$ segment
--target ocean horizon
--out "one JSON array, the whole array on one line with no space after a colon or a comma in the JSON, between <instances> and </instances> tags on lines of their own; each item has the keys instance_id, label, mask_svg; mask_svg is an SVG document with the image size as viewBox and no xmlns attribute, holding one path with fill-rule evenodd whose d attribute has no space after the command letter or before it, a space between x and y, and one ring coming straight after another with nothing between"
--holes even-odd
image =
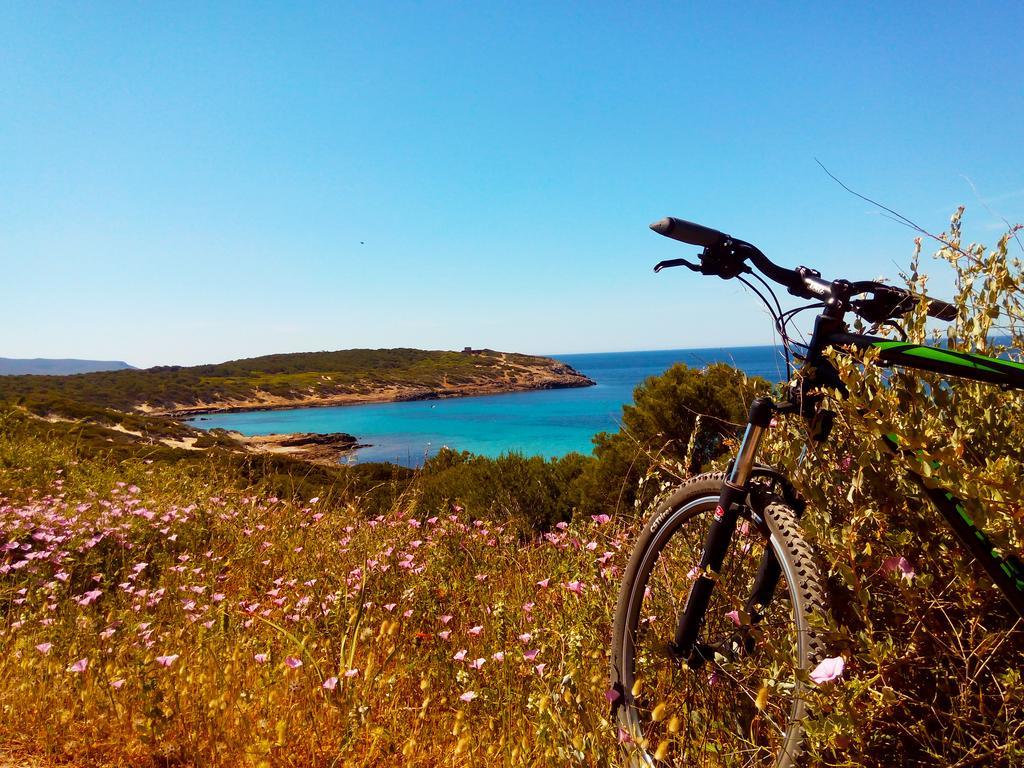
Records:
<instances>
[{"instance_id":1,"label":"ocean horizon","mask_svg":"<svg viewBox=\"0 0 1024 768\"><path fill-rule=\"evenodd\" d=\"M573 367L596 382L592 387L532 391L446 399L211 414L190 418L189 423L201 429L222 428L250 435L346 432L370 446L356 450L347 460L353 462L389 462L412 467L418 466L443 447L493 457L512 451L552 458L575 452L590 454L596 433L618 430L623 406L632 402L634 389L646 379L663 372L678 362L698 369L715 362L726 362L749 374L777 382L786 378L781 346L742 346L690 349L561 354L547 355Z\"/></svg>"}]
</instances>

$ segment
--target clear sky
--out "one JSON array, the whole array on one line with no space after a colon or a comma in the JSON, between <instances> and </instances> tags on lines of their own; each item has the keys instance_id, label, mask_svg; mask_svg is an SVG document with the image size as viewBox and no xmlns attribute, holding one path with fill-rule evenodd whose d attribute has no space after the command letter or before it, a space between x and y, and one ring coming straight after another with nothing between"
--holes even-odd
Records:
<instances>
[{"instance_id":1,"label":"clear sky","mask_svg":"<svg viewBox=\"0 0 1024 768\"><path fill-rule=\"evenodd\" d=\"M1024 7L1023 3L358 3L31 3L0 5L0 356L124 359L136 365L208 362L273 352L363 347L484 348L549 353L773 343L770 324L740 286L679 271L653 276L651 265L689 250L648 232L647 223L668 214L697 220L753 242L780 263L816 266L826 275L862 279L895 274L911 255L914 235L842 190L816 166L816 157L847 183L937 231L958 203L967 204L970 239L993 243L1005 218L1024 222Z\"/></svg>"}]
</instances>

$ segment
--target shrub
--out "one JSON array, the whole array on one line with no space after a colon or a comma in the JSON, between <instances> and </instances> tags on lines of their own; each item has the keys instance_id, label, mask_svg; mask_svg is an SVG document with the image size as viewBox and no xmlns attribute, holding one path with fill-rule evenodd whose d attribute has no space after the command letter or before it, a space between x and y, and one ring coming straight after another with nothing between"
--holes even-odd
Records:
<instances>
[{"instance_id":1,"label":"shrub","mask_svg":"<svg viewBox=\"0 0 1024 768\"><path fill-rule=\"evenodd\" d=\"M890 766L895 756L903 765L1019 765L1024 758L1024 737L1020 717L1024 704L1020 667L1024 656L1024 632L1008 604L968 558L902 466L882 446L878 436L895 431L907 447L920 451L917 469L928 474L925 482L982 502L969 508L973 519L1018 553L1024 543L1024 427L1021 392L914 371L888 371L869 365L875 355L869 352L860 359L832 357L850 394L845 400L828 391L827 407L839 414L830 441L817 447L792 478L809 504L804 524L825 557L835 610L830 655L842 654L847 662L843 681L813 692L819 716L809 724L817 764L851 766ZM960 210L953 218L951 232L937 258L954 269L958 315L944 334L929 331L922 303L905 324L911 342L945 342L951 349L1019 358L1024 345L1022 263L1008 254L1012 231L992 250L960 243ZM805 423L789 418L770 435L765 453L779 466L792 468L805 441ZM918 270L920 241L907 283L914 292L923 294L927 279ZM913 575L888 567L900 557L909 563Z\"/></svg>"}]
</instances>

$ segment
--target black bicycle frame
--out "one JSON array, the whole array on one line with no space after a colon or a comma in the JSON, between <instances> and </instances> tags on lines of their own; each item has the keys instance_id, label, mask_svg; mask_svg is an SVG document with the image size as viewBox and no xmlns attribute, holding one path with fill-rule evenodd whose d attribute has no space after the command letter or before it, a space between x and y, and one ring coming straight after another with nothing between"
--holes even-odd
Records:
<instances>
[{"instance_id":1,"label":"black bicycle frame","mask_svg":"<svg viewBox=\"0 0 1024 768\"><path fill-rule=\"evenodd\" d=\"M694 664L705 660L697 639L714 587L735 530L740 511L747 502L760 439L775 414L798 413L806 418L823 440L829 427L821 428L820 417L827 412L818 410L818 398L807 393L823 385L845 390L835 370L822 353L828 348L877 348L880 364L910 367L1024 390L1024 364L848 332L842 317L846 307L841 303L830 307L816 319L799 389L792 392L789 402L778 404L765 397L753 401L742 441L722 487L719 501L706 537L698 572L677 622L672 651ZM974 523L963 501L944 489L928 485L924 476L911 468L923 459L912 451L901 448L897 435L887 435L882 439L892 453L909 459L909 474L938 509L958 539L994 582L1018 614L1024 619L1024 563L1015 554L1004 555ZM754 623L759 620L759 610L769 603L782 571L771 549L766 547L747 606Z\"/></svg>"}]
</instances>

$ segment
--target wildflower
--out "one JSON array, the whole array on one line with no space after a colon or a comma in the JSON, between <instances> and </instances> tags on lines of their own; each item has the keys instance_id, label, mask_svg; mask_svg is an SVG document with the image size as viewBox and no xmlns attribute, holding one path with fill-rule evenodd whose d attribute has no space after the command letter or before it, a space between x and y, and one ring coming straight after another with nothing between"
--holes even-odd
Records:
<instances>
[{"instance_id":1,"label":"wildflower","mask_svg":"<svg viewBox=\"0 0 1024 768\"><path fill-rule=\"evenodd\" d=\"M810 674L811 679L816 683L821 684L832 681L840 677L843 673L845 667L845 663L842 656L827 658L820 662Z\"/></svg>"},{"instance_id":2,"label":"wildflower","mask_svg":"<svg viewBox=\"0 0 1024 768\"><path fill-rule=\"evenodd\" d=\"M439 620L442 624L446 625L452 620L453 616L451 615L442 615Z\"/></svg>"},{"instance_id":3,"label":"wildflower","mask_svg":"<svg viewBox=\"0 0 1024 768\"><path fill-rule=\"evenodd\" d=\"M478 696L474 691L470 690L462 694L459 698L463 701L468 703L473 701Z\"/></svg>"},{"instance_id":4,"label":"wildflower","mask_svg":"<svg viewBox=\"0 0 1024 768\"><path fill-rule=\"evenodd\" d=\"M156 662L164 667L169 667L179 658L179 654L173 654L169 655L160 656L156 657Z\"/></svg>"},{"instance_id":5,"label":"wildflower","mask_svg":"<svg viewBox=\"0 0 1024 768\"><path fill-rule=\"evenodd\" d=\"M725 614L727 618L728 618L737 626L741 626L741 619L738 611L736 609Z\"/></svg>"},{"instance_id":6,"label":"wildflower","mask_svg":"<svg viewBox=\"0 0 1024 768\"><path fill-rule=\"evenodd\" d=\"M599 525L603 525L609 522L611 518L609 515L603 513L601 514L591 516L592 520Z\"/></svg>"},{"instance_id":7,"label":"wildflower","mask_svg":"<svg viewBox=\"0 0 1024 768\"><path fill-rule=\"evenodd\" d=\"M89 661L88 658L83 658L70 665L67 669L68 672L77 673L82 673L87 669Z\"/></svg>"},{"instance_id":8,"label":"wildflower","mask_svg":"<svg viewBox=\"0 0 1024 768\"><path fill-rule=\"evenodd\" d=\"M39 652L44 655L48 654L52 647L52 643L45 642L35 646L35 649Z\"/></svg>"},{"instance_id":9,"label":"wildflower","mask_svg":"<svg viewBox=\"0 0 1024 768\"><path fill-rule=\"evenodd\" d=\"M471 628L471 629L467 630L467 634L474 636L478 636L483 632L483 627L478 625Z\"/></svg>"},{"instance_id":10,"label":"wildflower","mask_svg":"<svg viewBox=\"0 0 1024 768\"><path fill-rule=\"evenodd\" d=\"M491 659L499 662L504 660L505 653L501 651L493 653Z\"/></svg>"},{"instance_id":11,"label":"wildflower","mask_svg":"<svg viewBox=\"0 0 1024 768\"><path fill-rule=\"evenodd\" d=\"M448 640L451 634L451 630L445 630L438 633L438 637L439 637L443 640Z\"/></svg>"},{"instance_id":12,"label":"wildflower","mask_svg":"<svg viewBox=\"0 0 1024 768\"><path fill-rule=\"evenodd\" d=\"M85 593L75 600L79 605L86 606L96 601L102 594L102 590L92 590Z\"/></svg>"},{"instance_id":13,"label":"wildflower","mask_svg":"<svg viewBox=\"0 0 1024 768\"><path fill-rule=\"evenodd\" d=\"M518 640L525 644L529 643L532 638L532 633L523 633L518 636Z\"/></svg>"},{"instance_id":14,"label":"wildflower","mask_svg":"<svg viewBox=\"0 0 1024 768\"><path fill-rule=\"evenodd\" d=\"M541 663L534 666L534 669L538 675L542 676L546 665L545 663Z\"/></svg>"},{"instance_id":15,"label":"wildflower","mask_svg":"<svg viewBox=\"0 0 1024 768\"><path fill-rule=\"evenodd\" d=\"M539 649L533 649L523 654L523 658L527 661L531 661L535 660L539 653Z\"/></svg>"},{"instance_id":16,"label":"wildflower","mask_svg":"<svg viewBox=\"0 0 1024 768\"><path fill-rule=\"evenodd\" d=\"M359 670L356 668L351 668L344 673L344 677L349 678L355 677L359 674Z\"/></svg>"},{"instance_id":17,"label":"wildflower","mask_svg":"<svg viewBox=\"0 0 1024 768\"><path fill-rule=\"evenodd\" d=\"M285 663L288 667L292 669L296 669L302 666L303 662L296 657L290 656L285 659Z\"/></svg>"},{"instance_id":18,"label":"wildflower","mask_svg":"<svg viewBox=\"0 0 1024 768\"><path fill-rule=\"evenodd\" d=\"M565 584L565 588L574 593L578 595L582 594L584 590L584 586L582 582L576 581L572 581Z\"/></svg>"},{"instance_id":19,"label":"wildflower","mask_svg":"<svg viewBox=\"0 0 1024 768\"><path fill-rule=\"evenodd\" d=\"M312 505L313 504L317 503L319 501L319 497L315 496L310 499L308 503Z\"/></svg>"},{"instance_id":20,"label":"wildflower","mask_svg":"<svg viewBox=\"0 0 1024 768\"><path fill-rule=\"evenodd\" d=\"M609 704L613 704L620 699L622 694L616 689L607 689L604 695L606 700Z\"/></svg>"},{"instance_id":21,"label":"wildflower","mask_svg":"<svg viewBox=\"0 0 1024 768\"><path fill-rule=\"evenodd\" d=\"M115 690L119 690L124 684L125 680L119 678L119 679L112 680L110 684Z\"/></svg>"},{"instance_id":22,"label":"wildflower","mask_svg":"<svg viewBox=\"0 0 1024 768\"><path fill-rule=\"evenodd\" d=\"M482 657L474 660L469 664L470 668L477 670L481 669L484 664L486 660Z\"/></svg>"},{"instance_id":23,"label":"wildflower","mask_svg":"<svg viewBox=\"0 0 1024 768\"><path fill-rule=\"evenodd\" d=\"M535 583L541 588L546 588L548 587L550 582L550 578L546 578L542 580Z\"/></svg>"},{"instance_id":24,"label":"wildflower","mask_svg":"<svg viewBox=\"0 0 1024 768\"><path fill-rule=\"evenodd\" d=\"M336 676L331 676L324 681L322 685L323 688L329 690L334 690L339 680Z\"/></svg>"},{"instance_id":25,"label":"wildflower","mask_svg":"<svg viewBox=\"0 0 1024 768\"><path fill-rule=\"evenodd\" d=\"M467 654L467 650L463 649L454 654L453 659L457 661L461 661L464 660Z\"/></svg>"},{"instance_id":26,"label":"wildflower","mask_svg":"<svg viewBox=\"0 0 1024 768\"><path fill-rule=\"evenodd\" d=\"M915 570L908 560L902 556L897 557L893 556L885 560L882 565L881 569L884 573L889 574L898 572L900 576L908 581L912 581L916 574Z\"/></svg>"}]
</instances>

